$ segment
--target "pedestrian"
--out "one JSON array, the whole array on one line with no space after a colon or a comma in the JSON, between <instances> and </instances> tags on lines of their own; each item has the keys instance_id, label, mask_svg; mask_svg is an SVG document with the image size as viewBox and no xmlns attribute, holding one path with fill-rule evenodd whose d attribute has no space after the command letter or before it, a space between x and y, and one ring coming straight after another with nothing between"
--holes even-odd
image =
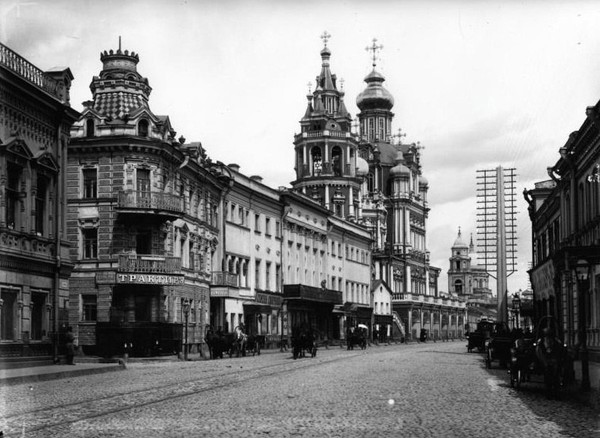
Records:
<instances>
[{"instance_id":1,"label":"pedestrian","mask_svg":"<svg viewBox=\"0 0 600 438\"><path fill-rule=\"evenodd\" d=\"M67 330L66 337L66 352L67 364L70 365L75 365L74 360L75 350L73 330L71 326L69 326Z\"/></svg>"}]
</instances>

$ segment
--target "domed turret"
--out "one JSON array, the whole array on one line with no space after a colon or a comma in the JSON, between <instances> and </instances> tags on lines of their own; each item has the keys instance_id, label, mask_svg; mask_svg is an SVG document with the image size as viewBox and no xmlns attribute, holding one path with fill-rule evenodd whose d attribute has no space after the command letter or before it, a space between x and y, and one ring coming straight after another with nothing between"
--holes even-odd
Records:
<instances>
[{"instance_id":1,"label":"domed turret","mask_svg":"<svg viewBox=\"0 0 600 438\"><path fill-rule=\"evenodd\" d=\"M368 109L383 109L390 110L394 104L394 99L390 92L383 87L382 83L386 80L381 74L374 70L370 74L366 76L364 80L367 84L367 88L359 94L356 100L356 104L361 111Z\"/></svg>"},{"instance_id":2,"label":"domed turret","mask_svg":"<svg viewBox=\"0 0 600 438\"><path fill-rule=\"evenodd\" d=\"M397 155L395 161L395 165L390 171L390 177L394 178L402 176L406 177L410 176L410 171L408 167L404 164L404 160L402 151L398 150Z\"/></svg>"},{"instance_id":3,"label":"domed turret","mask_svg":"<svg viewBox=\"0 0 600 438\"><path fill-rule=\"evenodd\" d=\"M460 227L459 226L458 235L452 247L453 249L458 248L464 248L468 249L469 247L470 246L466 244L462 238Z\"/></svg>"}]
</instances>

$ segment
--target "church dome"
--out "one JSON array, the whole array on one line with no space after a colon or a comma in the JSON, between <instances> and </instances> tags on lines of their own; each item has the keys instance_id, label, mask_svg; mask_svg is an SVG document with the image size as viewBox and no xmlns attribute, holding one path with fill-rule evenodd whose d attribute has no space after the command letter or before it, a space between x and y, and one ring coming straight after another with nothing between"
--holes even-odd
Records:
<instances>
[{"instance_id":1,"label":"church dome","mask_svg":"<svg viewBox=\"0 0 600 438\"><path fill-rule=\"evenodd\" d=\"M466 244L462 238L461 232L459 229L458 235L452 247L455 248L469 248L469 245Z\"/></svg>"},{"instance_id":2,"label":"church dome","mask_svg":"<svg viewBox=\"0 0 600 438\"><path fill-rule=\"evenodd\" d=\"M367 162L367 161L360 157L357 157L356 175L359 176L366 176L369 172L369 166Z\"/></svg>"},{"instance_id":3,"label":"church dome","mask_svg":"<svg viewBox=\"0 0 600 438\"><path fill-rule=\"evenodd\" d=\"M357 96L356 103L360 111L373 108L390 110L394 104L394 99L390 92L385 89L382 84L386 79L374 69L370 74L366 76L364 80L367 84L367 87Z\"/></svg>"},{"instance_id":4,"label":"church dome","mask_svg":"<svg viewBox=\"0 0 600 438\"><path fill-rule=\"evenodd\" d=\"M429 184L427 179L422 175L420 175L419 178L419 185L422 186L428 186Z\"/></svg>"},{"instance_id":5,"label":"church dome","mask_svg":"<svg viewBox=\"0 0 600 438\"><path fill-rule=\"evenodd\" d=\"M406 176L410 176L410 171L407 166L401 163L397 163L390 171L390 177Z\"/></svg>"}]
</instances>

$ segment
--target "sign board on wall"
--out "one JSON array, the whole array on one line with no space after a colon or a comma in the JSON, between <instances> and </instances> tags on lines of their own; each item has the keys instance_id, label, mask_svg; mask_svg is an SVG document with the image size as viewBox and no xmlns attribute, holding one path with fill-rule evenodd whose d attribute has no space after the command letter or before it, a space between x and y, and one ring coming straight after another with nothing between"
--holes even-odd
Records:
<instances>
[{"instance_id":1,"label":"sign board on wall","mask_svg":"<svg viewBox=\"0 0 600 438\"><path fill-rule=\"evenodd\" d=\"M117 274L117 283L122 284L146 284L169 285L180 285L184 284L184 276L166 275L142 274Z\"/></svg>"}]
</instances>

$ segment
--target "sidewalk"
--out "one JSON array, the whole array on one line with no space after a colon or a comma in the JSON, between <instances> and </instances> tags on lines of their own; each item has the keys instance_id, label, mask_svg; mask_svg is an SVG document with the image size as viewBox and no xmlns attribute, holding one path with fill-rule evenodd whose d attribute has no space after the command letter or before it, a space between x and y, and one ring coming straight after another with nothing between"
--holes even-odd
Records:
<instances>
[{"instance_id":1,"label":"sidewalk","mask_svg":"<svg viewBox=\"0 0 600 438\"><path fill-rule=\"evenodd\" d=\"M64 365L64 364L18 368L4 369L0 370L0 386L5 386L24 383L29 383L48 380L77 376L124 370L126 365L122 362L116 363L76 363L76 365Z\"/></svg>"}]
</instances>

